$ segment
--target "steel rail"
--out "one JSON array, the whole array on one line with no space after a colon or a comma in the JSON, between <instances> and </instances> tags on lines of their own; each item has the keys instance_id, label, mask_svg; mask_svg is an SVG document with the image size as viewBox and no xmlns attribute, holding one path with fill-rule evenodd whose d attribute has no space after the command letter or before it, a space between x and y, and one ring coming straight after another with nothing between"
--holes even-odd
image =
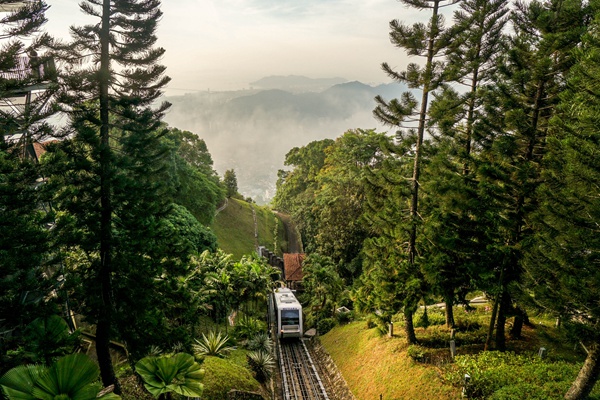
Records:
<instances>
[{"instance_id":1,"label":"steel rail","mask_svg":"<svg viewBox=\"0 0 600 400\"><path fill-rule=\"evenodd\" d=\"M280 366L282 375L284 400L329 400L325 389L307 349L304 343L300 341L292 343L278 343L278 347L280 358Z\"/></svg>"}]
</instances>

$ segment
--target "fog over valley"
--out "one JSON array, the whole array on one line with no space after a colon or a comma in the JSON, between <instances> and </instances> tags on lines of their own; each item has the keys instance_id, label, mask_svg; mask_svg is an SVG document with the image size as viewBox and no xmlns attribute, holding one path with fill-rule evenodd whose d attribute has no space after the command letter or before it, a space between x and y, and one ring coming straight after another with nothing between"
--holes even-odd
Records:
<instances>
[{"instance_id":1,"label":"fog over valley","mask_svg":"<svg viewBox=\"0 0 600 400\"><path fill-rule=\"evenodd\" d=\"M386 130L371 114L375 104L374 97L379 94L386 99L397 98L405 88L398 84L386 84L371 86L357 81L349 82L342 78L313 79L300 76L272 76L253 82L250 89L235 91L204 91L166 98L173 106L164 119L171 126L193 132L206 141L209 150L213 157L215 168L221 177L226 169L235 169L240 193L260 203L268 202L274 195L278 169L282 169L286 153L294 147L303 146L312 141L327 138L336 138L348 130L356 128Z\"/></svg>"}]
</instances>

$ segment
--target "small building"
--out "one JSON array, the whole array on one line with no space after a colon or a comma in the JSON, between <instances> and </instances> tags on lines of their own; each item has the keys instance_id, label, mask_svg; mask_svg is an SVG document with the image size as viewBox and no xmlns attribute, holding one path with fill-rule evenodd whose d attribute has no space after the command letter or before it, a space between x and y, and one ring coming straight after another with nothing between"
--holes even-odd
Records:
<instances>
[{"instance_id":1,"label":"small building","mask_svg":"<svg viewBox=\"0 0 600 400\"><path fill-rule=\"evenodd\" d=\"M302 265L305 258L305 253L284 253L283 257L284 265L284 274L283 278L286 283L286 286L293 290L297 290L301 288L301 284L303 279L303 274Z\"/></svg>"}]
</instances>

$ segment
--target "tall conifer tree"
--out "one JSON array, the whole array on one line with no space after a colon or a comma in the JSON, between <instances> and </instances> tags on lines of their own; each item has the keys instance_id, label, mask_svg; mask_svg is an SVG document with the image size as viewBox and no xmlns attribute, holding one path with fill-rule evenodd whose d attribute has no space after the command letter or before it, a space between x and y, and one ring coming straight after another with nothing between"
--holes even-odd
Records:
<instances>
[{"instance_id":1,"label":"tall conifer tree","mask_svg":"<svg viewBox=\"0 0 600 400\"><path fill-rule=\"evenodd\" d=\"M428 24L418 23L408 26L396 20L390 22L390 39L395 46L404 50L411 56L419 56L425 59L424 67L414 63L409 64L406 71L397 72L386 63L381 64L383 69L393 80L405 83L412 88L422 89L419 111L416 111L418 104L410 93L406 93L401 100L387 101L380 97L376 98L378 105L374 111L375 116L386 124L399 127L408 121L418 122L415 132L416 140L414 144L409 217L408 242L406 253L408 275L416 279L420 274L416 261L417 255L417 234L420 223L419 208L419 192L423 153L422 149L427 121L427 113L430 93L438 89L444 80L443 76L444 62L438 58L444 55L450 38L444 28L444 20L440 8L454 4L459 0L400 0L404 5L432 12ZM414 298L404 306L406 336L410 343L416 343L416 338L412 321L412 316L420 298Z\"/></svg>"},{"instance_id":2,"label":"tall conifer tree","mask_svg":"<svg viewBox=\"0 0 600 400\"><path fill-rule=\"evenodd\" d=\"M525 268L528 287L533 293L535 301L546 310L551 310L569 326L577 326L577 339L584 343L588 352L586 360L578 376L566 395L566 399L583 399L587 397L600 376L600 304L597 300L600 296L600 239L598 222L600 218L600 117L600 36L598 32L600 21L597 16L576 53L578 62L571 72L567 90L562 93L557 117L553 121L552 127L556 134L548 139L548 148L545 160L544 182L540 189L540 207L535 219L536 236L525 253Z\"/></svg>"},{"instance_id":3,"label":"tall conifer tree","mask_svg":"<svg viewBox=\"0 0 600 400\"><path fill-rule=\"evenodd\" d=\"M118 249L115 234L116 213L120 210L119 224L131 228L133 224L126 219L141 214L140 205L157 205L146 210L146 215L161 211L158 188L152 178L153 168L142 168L165 153L157 147L161 137L160 119L170 104L164 103L157 108L151 106L161 94L161 88L170 80L163 75L165 68L157 63L165 51L156 47L156 29L161 16L160 0L85 0L80 5L83 12L98 19L98 23L70 29L74 41L66 46L56 43L54 47L59 57L68 65L61 98L62 109L70 116L71 122L63 134L73 139L64 144L62 153L55 155L66 160L70 170L61 175L60 171L54 176L67 181L55 201L68 212L59 224L59 228L64 228L63 244L79 246L87 252L89 259L89 271L80 271L88 296L88 315L96 325L96 348L103 385L117 384L109 351L109 342L114 336L115 307L120 309L114 297L114 279L124 272L115 265L115 254ZM131 203L124 201L129 191ZM118 168L131 167L127 173ZM142 199L132 196L143 195Z\"/></svg>"},{"instance_id":4,"label":"tall conifer tree","mask_svg":"<svg viewBox=\"0 0 600 400\"><path fill-rule=\"evenodd\" d=\"M41 301L51 289L52 283L44 275L49 256L48 233L45 225L46 211L40 207L39 169L32 152L32 142L48 134L49 128L44 120L53 112L49 101L52 95L51 74L47 73L48 59L36 56L40 44L48 38L39 32L46 21L45 14L48 6L44 1L18 2L7 0L0 0L0 315L2 336L9 340L0 340L0 365L10 366L8 348L18 340L18 333L25 325L44 313L44 306L50 303ZM42 88L50 89L33 95L32 90Z\"/></svg>"},{"instance_id":5,"label":"tall conifer tree","mask_svg":"<svg viewBox=\"0 0 600 400\"><path fill-rule=\"evenodd\" d=\"M487 108L491 116L488 121L496 121L490 132L490 145L482 149L479 169L483 196L492 200L488 211L497 216L494 223L488 225L487 234L494 244L489 246L490 252L497 255L493 272L498 283L486 289L495 298L486 348L491 345L494 327L498 327L495 338L496 348L503 350L505 346L505 321L511 310L514 296L520 293L518 286L522 271L522 246L532 233L528 218L532 211L536 209L538 202L535 192L540 183L541 163L547 138L552 135L548 122L554 114L560 91L564 88L564 79L572 63L571 50L578 44L585 29L586 13L581 0L555 0L542 3L537 1L526 3L520 1L512 14L514 33L510 38L509 47L496 78L498 82Z\"/></svg>"},{"instance_id":6,"label":"tall conifer tree","mask_svg":"<svg viewBox=\"0 0 600 400\"><path fill-rule=\"evenodd\" d=\"M432 158L430 180L423 183L428 194L428 210L424 229L428 245L423 257L423 266L427 280L432 283L435 294L443 296L445 305L447 327L454 325L453 304L457 301L465 302L464 297L472 288L480 266L487 262L480 257L484 253L485 243L482 232L485 205L477 192L477 176L473 172L472 151L478 152L488 136L485 119L482 114L485 87L491 85L498 56L502 52L503 38L502 31L507 21L508 0L465 0L460 2L460 8L454 13L453 38L447 57L448 62L445 69L446 79L460 84L468 90L461 95L450 86L445 86L443 91L435 96L430 109L431 120L437 127L435 138L437 152Z\"/></svg>"}]
</instances>

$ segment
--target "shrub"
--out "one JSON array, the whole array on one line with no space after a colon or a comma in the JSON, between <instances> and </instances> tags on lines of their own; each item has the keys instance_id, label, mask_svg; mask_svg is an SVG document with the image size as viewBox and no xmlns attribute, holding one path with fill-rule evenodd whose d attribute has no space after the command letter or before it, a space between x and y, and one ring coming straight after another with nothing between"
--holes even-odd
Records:
<instances>
[{"instance_id":1,"label":"shrub","mask_svg":"<svg viewBox=\"0 0 600 400\"><path fill-rule=\"evenodd\" d=\"M338 324L345 324L353 320L353 313L351 312L337 312L336 315L336 319Z\"/></svg>"},{"instance_id":2,"label":"shrub","mask_svg":"<svg viewBox=\"0 0 600 400\"><path fill-rule=\"evenodd\" d=\"M564 362L550 362L531 355L520 355L510 352L493 352L485 352L475 355L456 356L454 364L447 369L444 377L457 386L462 386L463 374L469 374L471 378L468 390L469 398L480 399L486 398L497 399L512 399L516 398L539 399L548 399L561 398L568 389L578 372L578 365Z\"/></svg>"},{"instance_id":3,"label":"shrub","mask_svg":"<svg viewBox=\"0 0 600 400\"><path fill-rule=\"evenodd\" d=\"M263 351L269 353L273 347L273 343L269 336L265 333L259 333L253 337L248 341L247 348L253 351Z\"/></svg>"},{"instance_id":4,"label":"shrub","mask_svg":"<svg viewBox=\"0 0 600 400\"><path fill-rule=\"evenodd\" d=\"M410 345L407 350L407 355L413 359L415 361L421 362L424 360L425 356L425 349L422 347L418 345Z\"/></svg>"},{"instance_id":5,"label":"shrub","mask_svg":"<svg viewBox=\"0 0 600 400\"><path fill-rule=\"evenodd\" d=\"M203 332L201 340L196 340L197 344L193 345L196 356L212 356L223 357L225 354L233 349L232 347L226 347L229 340L228 335L222 336L221 332L216 333L215 331L210 331L207 337Z\"/></svg>"},{"instance_id":6,"label":"shrub","mask_svg":"<svg viewBox=\"0 0 600 400\"><path fill-rule=\"evenodd\" d=\"M421 344L426 347L432 348L436 348L447 347L450 339L450 333L445 327L435 326L429 329L428 329L421 334L419 338Z\"/></svg>"},{"instance_id":7,"label":"shrub","mask_svg":"<svg viewBox=\"0 0 600 400\"><path fill-rule=\"evenodd\" d=\"M427 310L428 309L424 309L422 313L417 315L413 318L414 324L415 327L419 327L428 328L430 324L428 315Z\"/></svg>"},{"instance_id":8,"label":"shrub","mask_svg":"<svg viewBox=\"0 0 600 400\"><path fill-rule=\"evenodd\" d=\"M437 307L429 307L429 308L417 311L413 317L415 327L421 327L426 328L430 326L436 326L445 324L445 315L443 310Z\"/></svg>"},{"instance_id":9,"label":"shrub","mask_svg":"<svg viewBox=\"0 0 600 400\"><path fill-rule=\"evenodd\" d=\"M247 354L248 363L250 367L255 374L256 380L262 383L266 382L271 376L273 370L275 366L275 362L273 358L270 353L262 351L255 351Z\"/></svg>"},{"instance_id":10,"label":"shrub","mask_svg":"<svg viewBox=\"0 0 600 400\"><path fill-rule=\"evenodd\" d=\"M326 334L328 332L333 328L336 324L335 320L331 318L326 318L319 320L317 323L317 330L320 335Z\"/></svg>"},{"instance_id":11,"label":"shrub","mask_svg":"<svg viewBox=\"0 0 600 400\"><path fill-rule=\"evenodd\" d=\"M455 322L455 328L461 331L462 332L470 332L479 330L482 326L479 321L476 320L471 318L466 318L468 319L460 318L462 319L457 319Z\"/></svg>"},{"instance_id":12,"label":"shrub","mask_svg":"<svg viewBox=\"0 0 600 400\"><path fill-rule=\"evenodd\" d=\"M233 335L239 340L246 340L251 338L262 332L265 332L267 328L266 323L255 318L248 317L244 316L237 321L233 331Z\"/></svg>"},{"instance_id":13,"label":"shrub","mask_svg":"<svg viewBox=\"0 0 600 400\"><path fill-rule=\"evenodd\" d=\"M366 325L367 329L372 329L376 327L377 325L376 321L374 320L372 316L369 316L366 321Z\"/></svg>"},{"instance_id":14,"label":"shrub","mask_svg":"<svg viewBox=\"0 0 600 400\"><path fill-rule=\"evenodd\" d=\"M253 376L253 374L249 367L245 350L237 350L232 352L228 358L207 357L202 366L205 371L205 375L203 380L204 388L202 399L217 400L229 400L228 392L233 389L245 391L251 391L255 392L260 390L260 385Z\"/></svg>"}]
</instances>

